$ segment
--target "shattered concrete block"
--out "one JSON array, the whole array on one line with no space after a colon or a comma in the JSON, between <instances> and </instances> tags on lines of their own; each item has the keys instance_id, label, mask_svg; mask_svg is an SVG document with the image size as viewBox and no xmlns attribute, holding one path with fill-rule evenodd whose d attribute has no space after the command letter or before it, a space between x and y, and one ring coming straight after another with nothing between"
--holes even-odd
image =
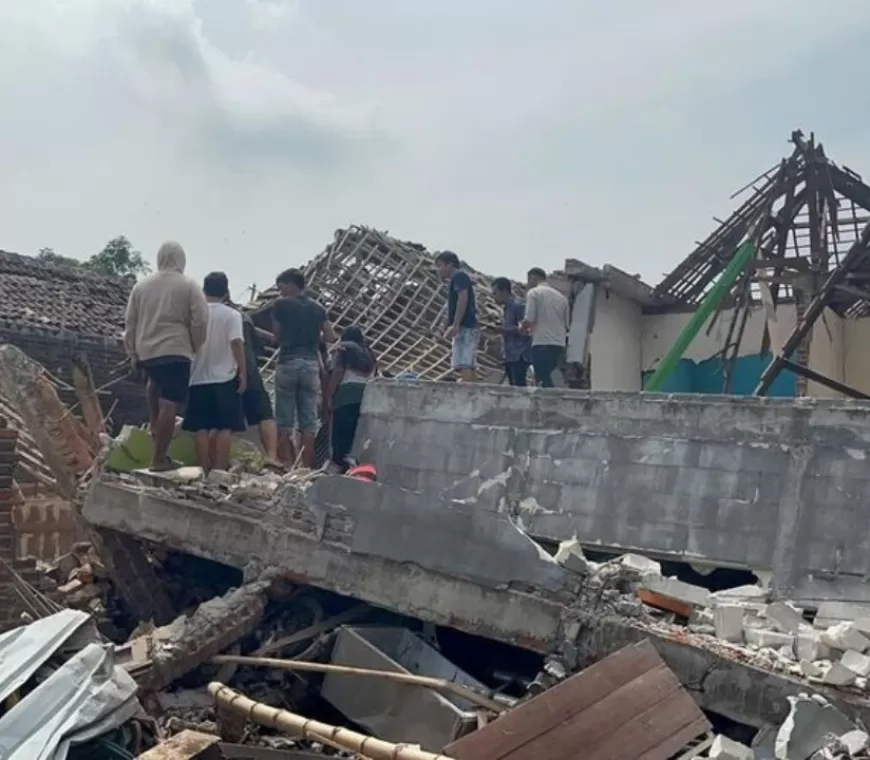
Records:
<instances>
[{"instance_id":1,"label":"shattered concrete block","mask_svg":"<svg viewBox=\"0 0 870 760\"><path fill-rule=\"evenodd\" d=\"M851 670L839 662L833 662L823 676L823 682L830 685L837 686L844 686L852 684L856 678L856 674Z\"/></svg>"},{"instance_id":2,"label":"shattered concrete block","mask_svg":"<svg viewBox=\"0 0 870 760\"><path fill-rule=\"evenodd\" d=\"M589 561L586 558L579 542L573 539L562 541L555 556L555 561L564 568L572 572L585 576L589 575L591 570Z\"/></svg>"},{"instance_id":3,"label":"shattered concrete block","mask_svg":"<svg viewBox=\"0 0 870 760\"><path fill-rule=\"evenodd\" d=\"M654 577L650 576L644 579L641 584L643 589L662 596L673 599L693 607L710 607L710 593L707 589L672 578Z\"/></svg>"},{"instance_id":4,"label":"shattered concrete block","mask_svg":"<svg viewBox=\"0 0 870 760\"><path fill-rule=\"evenodd\" d=\"M656 576L661 577L662 571L660 563L641 555L629 553L621 556L617 561L625 567L638 573L639 577Z\"/></svg>"},{"instance_id":5,"label":"shattered concrete block","mask_svg":"<svg viewBox=\"0 0 870 760\"><path fill-rule=\"evenodd\" d=\"M848 732L840 736L839 740L846 748L851 756L856 756L865 751L870 745L870 736L863 731L857 729Z\"/></svg>"},{"instance_id":6,"label":"shattered concrete block","mask_svg":"<svg viewBox=\"0 0 870 760\"><path fill-rule=\"evenodd\" d=\"M804 624L804 620L800 611L785 602L775 602L768 605L766 609L766 616L771 625L777 630L787 633L796 634Z\"/></svg>"},{"instance_id":7,"label":"shattered concrete block","mask_svg":"<svg viewBox=\"0 0 870 760\"><path fill-rule=\"evenodd\" d=\"M717 591L712 594L713 600L734 601L763 601L767 596L768 592L760 586L752 585L743 586Z\"/></svg>"},{"instance_id":8,"label":"shattered concrete block","mask_svg":"<svg viewBox=\"0 0 870 760\"><path fill-rule=\"evenodd\" d=\"M870 675L870 657L850 649L844 653L840 660L840 664L847 668L858 676L866 678Z\"/></svg>"},{"instance_id":9,"label":"shattered concrete block","mask_svg":"<svg viewBox=\"0 0 870 760\"><path fill-rule=\"evenodd\" d=\"M822 636L821 632L807 627L802 627L797 633L795 639L795 654L798 659L812 662L824 659L830 658L830 649L822 640Z\"/></svg>"},{"instance_id":10,"label":"shattered concrete block","mask_svg":"<svg viewBox=\"0 0 870 760\"><path fill-rule=\"evenodd\" d=\"M719 734L714 740L709 752L709 758L720 760L754 760L755 756L754 750L738 742L732 740Z\"/></svg>"},{"instance_id":11,"label":"shattered concrete block","mask_svg":"<svg viewBox=\"0 0 870 760\"><path fill-rule=\"evenodd\" d=\"M805 678L821 678L824 674L823 669L813 662L805 660L800 660L799 664L800 672Z\"/></svg>"},{"instance_id":12,"label":"shattered concrete block","mask_svg":"<svg viewBox=\"0 0 870 760\"><path fill-rule=\"evenodd\" d=\"M717 637L725 641L736 643L742 643L744 639L744 617L745 611L742 606L734 604L719 604L713 610L714 626Z\"/></svg>"},{"instance_id":13,"label":"shattered concrete block","mask_svg":"<svg viewBox=\"0 0 870 760\"><path fill-rule=\"evenodd\" d=\"M842 622L829 627L822 635L820 639L831 648L843 651L852 650L862 653L870 647L870 641L857 630L852 622Z\"/></svg>"},{"instance_id":14,"label":"shattered concrete block","mask_svg":"<svg viewBox=\"0 0 870 760\"><path fill-rule=\"evenodd\" d=\"M805 694L797 697L789 696L790 712L778 731L775 742L775 759L780 760L795 760L808 758L824 746L829 735L839 736L856 728L844 715L831 705L809 698Z\"/></svg>"},{"instance_id":15,"label":"shattered concrete block","mask_svg":"<svg viewBox=\"0 0 870 760\"><path fill-rule=\"evenodd\" d=\"M793 647L794 643L794 636L790 634L763 628L749 627L744 627L744 636L746 643L761 648L772 648Z\"/></svg>"}]
</instances>

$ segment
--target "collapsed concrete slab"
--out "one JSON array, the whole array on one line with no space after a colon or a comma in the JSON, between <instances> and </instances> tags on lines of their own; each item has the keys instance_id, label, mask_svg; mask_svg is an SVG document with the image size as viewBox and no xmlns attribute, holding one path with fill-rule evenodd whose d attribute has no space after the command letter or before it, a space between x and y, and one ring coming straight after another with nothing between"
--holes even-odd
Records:
<instances>
[{"instance_id":1,"label":"collapsed concrete slab","mask_svg":"<svg viewBox=\"0 0 870 760\"><path fill-rule=\"evenodd\" d=\"M612 547L689 561L772 573L774 595L808 607L835 598L870 601L870 557L853 527L870 519L870 506L864 498L870 477L870 406L866 402L683 395L677 396L378 381L367 387L354 451L362 461L376 463L381 479L411 490L453 498L516 516L531 534L558 541L575 538L589 546Z\"/></svg>"},{"instance_id":2,"label":"collapsed concrete slab","mask_svg":"<svg viewBox=\"0 0 870 760\"><path fill-rule=\"evenodd\" d=\"M593 662L626 645L649 639L702 707L753 726L779 725L788 713L788 697L802 692L821 693L847 714L870 723L870 703L855 693L813 687L808 682L753 665L748 654L668 625L655 625L616 614L621 605L638 614L640 603L621 597L619 590L589 589L593 579L564 569L514 526L505 514L423 496L388 485L368 483L338 476L323 476L306 488L285 484L269 498L218 501L204 498L195 487L171 489L144 485L132 477L100 473L90 485L83 516L92 524L242 569L251 582L272 569L293 580L343 594L382 608L545 654L557 653L567 659ZM613 564L621 573L627 570L619 563Z\"/></svg>"},{"instance_id":3,"label":"collapsed concrete slab","mask_svg":"<svg viewBox=\"0 0 870 760\"><path fill-rule=\"evenodd\" d=\"M421 497L408 493L402 514L399 489L337 477L323 477L307 490L287 488L278 504L254 501L244 503L185 501L172 492L108 480L95 480L90 489L82 512L88 522L242 569L252 580L271 567L284 570L291 578L402 613L541 652L550 651L559 644L563 601L571 597L568 574L505 518L494 513L476 517L442 502L427 505ZM450 563L456 561L459 571L450 574Z\"/></svg>"}]
</instances>

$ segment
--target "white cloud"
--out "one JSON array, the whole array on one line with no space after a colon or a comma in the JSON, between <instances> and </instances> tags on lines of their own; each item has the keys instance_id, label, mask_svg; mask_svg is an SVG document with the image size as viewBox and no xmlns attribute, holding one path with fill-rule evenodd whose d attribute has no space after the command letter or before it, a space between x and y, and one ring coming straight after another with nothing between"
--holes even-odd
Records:
<instances>
[{"instance_id":1,"label":"white cloud","mask_svg":"<svg viewBox=\"0 0 870 760\"><path fill-rule=\"evenodd\" d=\"M235 279L268 283L275 272L316 255L338 226L361 221L437 247L451 247L483 270L519 275L533 262L555 269L568 255L617 264L652 278L672 266L726 209L728 193L776 160L794 126L818 130L835 157L860 170L870 159L855 129L865 117L826 94L846 75L836 67L819 68L810 60L828 47L862 48L844 35L867 34L870 4L839 0L821 17L810 0L731 0L725 4L687 0L219 0L0 0L0 152L3 247L31 251L46 244L70 255L86 255L122 232L149 254L167 237L183 240L195 274L222 267ZM835 138L857 146L858 154L838 155Z\"/></svg>"}]
</instances>

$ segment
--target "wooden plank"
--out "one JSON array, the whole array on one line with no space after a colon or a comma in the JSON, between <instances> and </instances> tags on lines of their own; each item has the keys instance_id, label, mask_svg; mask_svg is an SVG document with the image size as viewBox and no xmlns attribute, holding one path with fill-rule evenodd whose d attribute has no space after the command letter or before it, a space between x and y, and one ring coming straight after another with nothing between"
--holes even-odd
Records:
<instances>
[{"instance_id":1,"label":"wooden plank","mask_svg":"<svg viewBox=\"0 0 870 760\"><path fill-rule=\"evenodd\" d=\"M581 748L584 760L605 760L609 758L631 760L647 749L642 737L629 734L625 743L619 741L634 716L641 716L661 703L666 704L678 695L682 688L665 664L661 663L658 667L630 681L598 701L587 709L530 742L503 756L503 760L532 760L546 756L548 760L572 760L578 757ZM609 745L615 742L620 746L621 753L614 755L608 752Z\"/></svg>"},{"instance_id":2,"label":"wooden plank","mask_svg":"<svg viewBox=\"0 0 870 760\"><path fill-rule=\"evenodd\" d=\"M189 730L185 730L166 741L138 756L139 760L221 760L222 754L218 746L219 738L213 735Z\"/></svg>"},{"instance_id":3,"label":"wooden plank","mask_svg":"<svg viewBox=\"0 0 870 760\"><path fill-rule=\"evenodd\" d=\"M640 676L662 665L661 657L647 640L639 644L626 647L531 700L482 728L454 742L445 749L446 754L460 760L497 760L524 746L590 707L607 695L633 682Z\"/></svg>"},{"instance_id":4,"label":"wooden plank","mask_svg":"<svg viewBox=\"0 0 870 760\"><path fill-rule=\"evenodd\" d=\"M572 760L581 757L585 760L665 760L680 750L690 740L709 730L709 723L691 696L683 689L675 675L665 664L649 641L625 648L446 748L445 753L459 760Z\"/></svg>"},{"instance_id":5,"label":"wooden plank","mask_svg":"<svg viewBox=\"0 0 870 760\"><path fill-rule=\"evenodd\" d=\"M644 758L648 760L667 760L682 749L688 741L708 731L709 724L690 695L680 688L668 697L634 718L609 736L607 740L589 753L589 760L618 760Z\"/></svg>"}]
</instances>

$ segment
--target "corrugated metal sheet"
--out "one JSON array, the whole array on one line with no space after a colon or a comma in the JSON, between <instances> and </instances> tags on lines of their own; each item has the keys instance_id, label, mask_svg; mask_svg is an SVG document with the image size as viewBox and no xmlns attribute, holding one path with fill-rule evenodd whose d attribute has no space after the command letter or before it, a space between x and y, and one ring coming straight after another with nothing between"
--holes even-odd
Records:
<instances>
[{"instance_id":1,"label":"corrugated metal sheet","mask_svg":"<svg viewBox=\"0 0 870 760\"><path fill-rule=\"evenodd\" d=\"M645 641L621 650L508 713L494 722L448 746L445 753L459 760L589 760L666 760L678 752L685 744L710 729L710 723L649 642Z\"/></svg>"},{"instance_id":2,"label":"corrugated metal sheet","mask_svg":"<svg viewBox=\"0 0 870 760\"><path fill-rule=\"evenodd\" d=\"M5 634L0 640L0 700L11 694L33 675L38 667L60 649L79 650L49 675L0 718L0 760L65 760L71 746L100 735L124 723L141 709L136 699L137 686L128 673L114 665L113 647L85 642L97 634L88 628L89 616L81 612L65 610L56 614Z\"/></svg>"}]
</instances>

